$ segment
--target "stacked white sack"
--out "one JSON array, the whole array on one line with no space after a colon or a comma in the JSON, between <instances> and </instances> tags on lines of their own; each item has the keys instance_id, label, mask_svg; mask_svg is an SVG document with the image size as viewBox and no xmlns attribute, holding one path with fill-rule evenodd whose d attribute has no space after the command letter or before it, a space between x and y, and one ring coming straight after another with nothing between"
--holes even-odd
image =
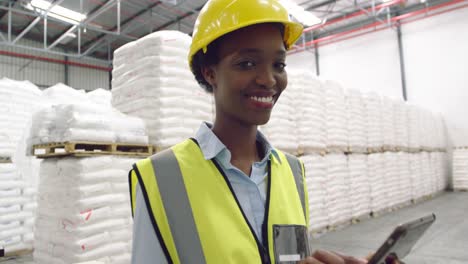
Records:
<instances>
[{"instance_id":1,"label":"stacked white sack","mask_svg":"<svg viewBox=\"0 0 468 264\"><path fill-rule=\"evenodd\" d=\"M327 148L333 148L337 147L340 148L346 148L348 145L348 136L346 108L346 102L343 88L339 83L335 81L328 80L324 82L326 103L326 119L327 141Z\"/></svg>"},{"instance_id":2,"label":"stacked white sack","mask_svg":"<svg viewBox=\"0 0 468 264\"><path fill-rule=\"evenodd\" d=\"M385 172L384 157L382 153L374 153L368 155L367 167L368 169L368 175L370 186L370 196L371 200L370 205L372 212L378 212L386 208L387 204L387 188L385 180L386 173Z\"/></svg>"},{"instance_id":3,"label":"stacked white sack","mask_svg":"<svg viewBox=\"0 0 468 264\"><path fill-rule=\"evenodd\" d=\"M19 173L14 163L0 163L0 249L4 249L7 253L12 251L23 250L31 250L33 247L33 228L35 204L34 199L35 192L33 188L29 187L23 177Z\"/></svg>"},{"instance_id":4,"label":"stacked white sack","mask_svg":"<svg viewBox=\"0 0 468 264\"><path fill-rule=\"evenodd\" d=\"M322 82L309 71L298 71L298 75L294 77L293 85L298 87L299 92L295 97L297 109L296 113L299 141L299 148L306 153L314 152L314 151L326 149L326 110L325 91Z\"/></svg>"},{"instance_id":5,"label":"stacked white sack","mask_svg":"<svg viewBox=\"0 0 468 264\"><path fill-rule=\"evenodd\" d=\"M110 107L112 107L111 103L112 97L111 91L100 88L94 90L89 92L86 94L89 100L99 105Z\"/></svg>"},{"instance_id":6,"label":"stacked white sack","mask_svg":"<svg viewBox=\"0 0 468 264\"><path fill-rule=\"evenodd\" d=\"M410 148L414 150L418 150L421 148L421 144L422 140L420 137L421 123L421 119L420 117L421 113L420 108L414 105L409 105L408 115L409 137L409 142L408 144Z\"/></svg>"},{"instance_id":7,"label":"stacked white sack","mask_svg":"<svg viewBox=\"0 0 468 264\"><path fill-rule=\"evenodd\" d=\"M345 221L351 219L352 211L349 195L349 180L346 155L342 154L329 154L324 157L327 165L327 180L326 184L327 196L326 203L328 211L329 220L331 225L341 224Z\"/></svg>"},{"instance_id":8,"label":"stacked white sack","mask_svg":"<svg viewBox=\"0 0 468 264\"><path fill-rule=\"evenodd\" d=\"M395 112L394 116L395 118L395 127L396 131L395 138L395 145L401 149L408 149L409 137L408 112L408 106L402 101L396 101L394 110Z\"/></svg>"},{"instance_id":9,"label":"stacked white sack","mask_svg":"<svg viewBox=\"0 0 468 264\"><path fill-rule=\"evenodd\" d=\"M121 47L114 52L114 64L112 86L112 105L119 110L124 113L144 119L147 127L150 143L163 148L169 147L182 141L194 135L202 121L213 121L212 106L212 96L204 91L195 80L188 66L187 59L191 38L182 32L174 31L158 31Z\"/></svg>"},{"instance_id":10,"label":"stacked white sack","mask_svg":"<svg viewBox=\"0 0 468 264\"><path fill-rule=\"evenodd\" d=\"M309 199L309 230L320 230L328 226L330 222L328 215L326 200L327 198L327 166L325 162L325 158L319 155L307 155L300 157L304 164L306 175L306 181Z\"/></svg>"},{"instance_id":11,"label":"stacked white sack","mask_svg":"<svg viewBox=\"0 0 468 264\"><path fill-rule=\"evenodd\" d=\"M15 154L17 146L20 142L33 112L40 108L43 105L41 91L35 85L27 81L16 81L4 78L0 80L0 157L11 157Z\"/></svg>"},{"instance_id":12,"label":"stacked white sack","mask_svg":"<svg viewBox=\"0 0 468 264\"><path fill-rule=\"evenodd\" d=\"M396 153L390 152L383 153L384 163L384 168L385 174L384 178L386 198L385 205L386 209L387 208L395 204L396 204L395 199L399 199L401 186L400 185L400 178L398 172L398 162L397 158Z\"/></svg>"},{"instance_id":13,"label":"stacked white sack","mask_svg":"<svg viewBox=\"0 0 468 264\"><path fill-rule=\"evenodd\" d=\"M422 170L421 166L422 166L420 157L420 153L410 153L409 156L410 172L411 178L412 200L416 200L420 198L424 195L423 190L423 183L425 179L423 177Z\"/></svg>"},{"instance_id":14,"label":"stacked white sack","mask_svg":"<svg viewBox=\"0 0 468 264\"><path fill-rule=\"evenodd\" d=\"M468 149L456 148L453 152L453 188L456 189L468 189Z\"/></svg>"},{"instance_id":15,"label":"stacked white sack","mask_svg":"<svg viewBox=\"0 0 468 264\"><path fill-rule=\"evenodd\" d=\"M33 165L38 163L34 158L26 157L25 153L26 149L24 141L26 136L24 131L29 131L30 120L33 112L42 107L43 103L41 92L36 86L28 81L16 81L4 78L0 80L0 157L7 157L12 159L14 163L10 164L0 163L0 248L5 247L6 252L25 249L32 249L34 212L35 208L35 192L34 185L35 181Z\"/></svg>"},{"instance_id":16,"label":"stacked white sack","mask_svg":"<svg viewBox=\"0 0 468 264\"><path fill-rule=\"evenodd\" d=\"M64 84L59 83L46 89L42 92L43 94L44 100L46 100L48 105L63 104L68 104L75 103L79 104L85 102L89 100L88 96L86 94L85 90L78 90Z\"/></svg>"},{"instance_id":17,"label":"stacked white sack","mask_svg":"<svg viewBox=\"0 0 468 264\"><path fill-rule=\"evenodd\" d=\"M383 142L384 146L391 147L395 147L396 145L396 137L395 115L394 117L395 112L394 108L395 108L395 101L387 97L383 97L382 100L382 124L383 138Z\"/></svg>"},{"instance_id":18,"label":"stacked white sack","mask_svg":"<svg viewBox=\"0 0 468 264\"><path fill-rule=\"evenodd\" d=\"M367 93L363 95L365 108L366 113L365 114L367 135L367 147L375 149L376 148L381 148L383 145L382 117L382 106L381 97L375 93Z\"/></svg>"},{"instance_id":19,"label":"stacked white sack","mask_svg":"<svg viewBox=\"0 0 468 264\"><path fill-rule=\"evenodd\" d=\"M75 263L89 261L102 261L106 263L130 263L132 232L132 225L128 186L128 169L137 160L129 158L108 156L103 157L47 159L42 162L39 188L37 218L35 228L35 244L34 259L38 264L47 263Z\"/></svg>"},{"instance_id":20,"label":"stacked white sack","mask_svg":"<svg viewBox=\"0 0 468 264\"><path fill-rule=\"evenodd\" d=\"M399 185L400 187L398 197L394 197L393 202L397 204L405 203L411 201L412 197L411 178L409 160L409 153L405 152L396 152L397 159L397 163L396 167L398 171L399 181Z\"/></svg>"},{"instance_id":21,"label":"stacked white sack","mask_svg":"<svg viewBox=\"0 0 468 264\"><path fill-rule=\"evenodd\" d=\"M424 151L419 153L419 155L421 163L421 173L423 181L422 188L422 196L426 196L432 193L433 188L434 190L435 183L436 185L434 176L432 172L432 167L430 163L430 160L429 153Z\"/></svg>"},{"instance_id":22,"label":"stacked white sack","mask_svg":"<svg viewBox=\"0 0 468 264\"><path fill-rule=\"evenodd\" d=\"M352 218L358 218L371 212L371 197L369 180L368 176L367 159L367 155L361 154L353 154L348 156L348 171L350 183L349 188L349 199L352 206Z\"/></svg>"},{"instance_id":23,"label":"stacked white sack","mask_svg":"<svg viewBox=\"0 0 468 264\"><path fill-rule=\"evenodd\" d=\"M57 142L77 141L94 142L112 142L135 143L148 144L148 139L146 133L144 122L139 118L128 116L121 113L112 108L95 104L90 102L82 102L82 104L66 104L54 105L39 111L34 115L31 133L30 145Z\"/></svg>"},{"instance_id":24,"label":"stacked white sack","mask_svg":"<svg viewBox=\"0 0 468 264\"><path fill-rule=\"evenodd\" d=\"M434 115L435 121L435 130L436 135L435 146L438 149L445 150L447 146L446 132L445 127L445 122L443 116L439 113Z\"/></svg>"},{"instance_id":25,"label":"stacked white sack","mask_svg":"<svg viewBox=\"0 0 468 264\"><path fill-rule=\"evenodd\" d=\"M366 150L367 141L366 118L366 110L363 98L360 91L352 89L346 89L347 125L347 129L349 132L349 139L348 144L352 151L362 151Z\"/></svg>"},{"instance_id":26,"label":"stacked white sack","mask_svg":"<svg viewBox=\"0 0 468 264\"><path fill-rule=\"evenodd\" d=\"M440 191L446 190L448 186L448 165L446 152L434 152L436 157L436 162L437 180L436 184L437 186L437 190Z\"/></svg>"},{"instance_id":27,"label":"stacked white sack","mask_svg":"<svg viewBox=\"0 0 468 264\"><path fill-rule=\"evenodd\" d=\"M421 147L425 150L431 149L433 148L434 140L435 129L433 116L432 113L424 109L425 110L421 110L420 116L421 120L421 127L419 131L419 135L421 139Z\"/></svg>"},{"instance_id":28,"label":"stacked white sack","mask_svg":"<svg viewBox=\"0 0 468 264\"><path fill-rule=\"evenodd\" d=\"M266 136L273 146L284 151L292 153L296 153L298 149L299 143L297 121L299 113L297 107L297 98L301 96L300 76L291 71L288 76L288 87L281 94L274 106L268 123L262 126L261 130Z\"/></svg>"}]
</instances>

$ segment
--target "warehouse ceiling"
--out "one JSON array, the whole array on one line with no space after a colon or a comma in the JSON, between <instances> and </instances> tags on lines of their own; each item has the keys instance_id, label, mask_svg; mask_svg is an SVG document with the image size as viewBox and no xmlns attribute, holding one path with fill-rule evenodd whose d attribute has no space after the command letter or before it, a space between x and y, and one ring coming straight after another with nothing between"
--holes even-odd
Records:
<instances>
[{"instance_id":1,"label":"warehouse ceiling","mask_svg":"<svg viewBox=\"0 0 468 264\"><path fill-rule=\"evenodd\" d=\"M113 51L123 45L155 31L164 30L178 30L191 34L196 17L206 1L202 0L167 0L163 1L147 0L54 0L0 0L0 45L14 46L80 58L91 58L111 62ZM401 17L406 14L413 14L418 11L420 16L429 15L433 7L441 5L446 9L450 8L454 5L466 5L467 0L366 0L362 1L354 0L292 0L295 4L319 18L320 23L312 26L306 25L306 30L302 38L298 43L298 47L314 47L306 43L318 44L319 40L345 32L350 32L370 25L375 27L382 25L395 28L400 20L391 20L395 17ZM58 14L65 12L56 8L65 8L83 16L69 22ZM19 41L23 38L40 42L42 45L29 45Z\"/></svg>"}]
</instances>

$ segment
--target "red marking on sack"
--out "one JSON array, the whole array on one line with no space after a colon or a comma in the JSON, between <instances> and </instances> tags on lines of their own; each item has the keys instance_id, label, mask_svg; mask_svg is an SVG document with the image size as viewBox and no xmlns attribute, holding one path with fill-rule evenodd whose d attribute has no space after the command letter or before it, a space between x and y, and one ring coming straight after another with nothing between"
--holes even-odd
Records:
<instances>
[{"instance_id":1,"label":"red marking on sack","mask_svg":"<svg viewBox=\"0 0 468 264\"><path fill-rule=\"evenodd\" d=\"M82 245L81 247L84 252L85 249L85 245Z\"/></svg>"},{"instance_id":2,"label":"red marking on sack","mask_svg":"<svg viewBox=\"0 0 468 264\"><path fill-rule=\"evenodd\" d=\"M86 214L85 219L87 222L91 216L92 212L92 209L90 209L85 211L84 211L79 214L83 214L81 215Z\"/></svg>"}]
</instances>

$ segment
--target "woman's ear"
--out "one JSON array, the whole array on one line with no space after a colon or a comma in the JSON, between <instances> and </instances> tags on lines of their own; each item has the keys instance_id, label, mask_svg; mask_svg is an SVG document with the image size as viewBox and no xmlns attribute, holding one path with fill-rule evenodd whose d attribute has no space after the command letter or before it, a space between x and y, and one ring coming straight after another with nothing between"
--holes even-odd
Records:
<instances>
[{"instance_id":1,"label":"woman's ear","mask_svg":"<svg viewBox=\"0 0 468 264\"><path fill-rule=\"evenodd\" d=\"M209 66L210 67L202 67L201 72L204 78L213 88L217 86L216 85L215 71L213 67Z\"/></svg>"}]
</instances>

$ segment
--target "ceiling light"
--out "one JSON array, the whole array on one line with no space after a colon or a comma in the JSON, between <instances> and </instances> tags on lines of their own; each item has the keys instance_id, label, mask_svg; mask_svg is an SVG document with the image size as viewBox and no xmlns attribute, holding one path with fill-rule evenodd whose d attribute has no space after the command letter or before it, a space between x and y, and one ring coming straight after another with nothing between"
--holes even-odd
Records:
<instances>
[{"instance_id":1,"label":"ceiling light","mask_svg":"<svg viewBox=\"0 0 468 264\"><path fill-rule=\"evenodd\" d=\"M50 7L54 4L48 1L40 0L31 0L31 2L26 5L27 9L39 11L42 15L46 15L46 11L50 8L50 9L47 15L61 20L71 24L77 25L86 18L86 15L80 13L58 5L56 5L51 8Z\"/></svg>"},{"instance_id":2,"label":"ceiling light","mask_svg":"<svg viewBox=\"0 0 468 264\"><path fill-rule=\"evenodd\" d=\"M307 11L296 3L290 0L280 0L281 3L296 20L306 26L310 26L315 25L321 23L321 19L316 16L312 13L308 11Z\"/></svg>"}]
</instances>

